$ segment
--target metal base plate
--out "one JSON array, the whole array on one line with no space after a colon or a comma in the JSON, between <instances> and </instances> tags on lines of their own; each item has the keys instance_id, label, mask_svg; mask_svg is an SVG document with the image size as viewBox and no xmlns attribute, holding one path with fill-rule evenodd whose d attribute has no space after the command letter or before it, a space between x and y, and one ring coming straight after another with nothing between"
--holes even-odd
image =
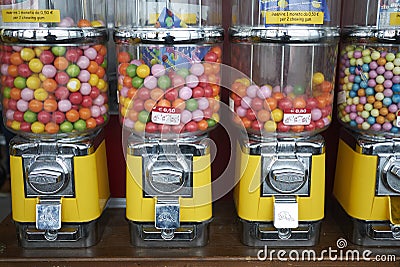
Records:
<instances>
[{"instance_id":1,"label":"metal base plate","mask_svg":"<svg viewBox=\"0 0 400 267\"><path fill-rule=\"evenodd\" d=\"M129 225L131 240L132 245L139 247L170 247L174 248L193 247L199 247L204 246L208 243L209 233L209 225L211 220L199 223L185 223L181 222L179 228L175 229L173 236L170 240L162 238L162 230L154 228L154 222L146 223L137 222L129 221Z\"/></svg>"},{"instance_id":2,"label":"metal base plate","mask_svg":"<svg viewBox=\"0 0 400 267\"><path fill-rule=\"evenodd\" d=\"M62 223L62 228L55 232L36 229L35 224L33 223L23 223L15 222L19 244L25 248L83 248L95 245L100 239L103 230L100 226L103 224L98 220L97 220L86 223Z\"/></svg>"},{"instance_id":3,"label":"metal base plate","mask_svg":"<svg viewBox=\"0 0 400 267\"><path fill-rule=\"evenodd\" d=\"M247 246L260 247L266 246L275 247L288 247L309 246L313 246L317 244L319 240L319 237L321 221L309 222L299 222L298 228L281 230L280 231L273 226L273 222L254 222L243 220L241 220L241 242Z\"/></svg>"},{"instance_id":4,"label":"metal base plate","mask_svg":"<svg viewBox=\"0 0 400 267\"><path fill-rule=\"evenodd\" d=\"M396 246L400 246L400 228L391 226L390 221L368 221L356 219L348 215L339 203L336 200L333 205L334 216L342 223L338 224L341 226L343 232L346 234L349 241L357 245L366 246L376 246L383 247Z\"/></svg>"}]
</instances>

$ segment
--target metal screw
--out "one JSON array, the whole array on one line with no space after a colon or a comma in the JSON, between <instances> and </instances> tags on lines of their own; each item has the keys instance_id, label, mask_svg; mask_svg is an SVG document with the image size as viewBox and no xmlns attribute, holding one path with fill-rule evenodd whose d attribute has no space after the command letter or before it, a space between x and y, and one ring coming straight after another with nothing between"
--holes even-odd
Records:
<instances>
[{"instance_id":1,"label":"metal screw","mask_svg":"<svg viewBox=\"0 0 400 267\"><path fill-rule=\"evenodd\" d=\"M167 240L172 240L174 237L174 229L162 229L161 234L161 236L163 239L169 241Z\"/></svg>"},{"instance_id":2,"label":"metal screw","mask_svg":"<svg viewBox=\"0 0 400 267\"><path fill-rule=\"evenodd\" d=\"M56 240L58 235L58 231L56 230L46 230L44 236L47 241L54 241Z\"/></svg>"},{"instance_id":3,"label":"metal screw","mask_svg":"<svg viewBox=\"0 0 400 267\"><path fill-rule=\"evenodd\" d=\"M285 240L289 239L291 236L291 229L287 228L280 228L282 229L278 229L278 235L280 239Z\"/></svg>"}]
</instances>

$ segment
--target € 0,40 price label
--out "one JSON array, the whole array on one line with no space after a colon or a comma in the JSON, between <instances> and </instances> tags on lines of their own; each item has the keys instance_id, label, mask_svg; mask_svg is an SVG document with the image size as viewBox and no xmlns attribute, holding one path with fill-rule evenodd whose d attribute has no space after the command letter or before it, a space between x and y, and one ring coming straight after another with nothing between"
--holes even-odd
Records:
<instances>
[{"instance_id":1,"label":"\u20ac 0,40 price label","mask_svg":"<svg viewBox=\"0 0 400 267\"><path fill-rule=\"evenodd\" d=\"M180 111L174 108L168 107L157 106L153 108L151 116L151 120L152 122L157 124L172 125L179 125L180 123L181 116Z\"/></svg>"},{"instance_id":2,"label":"\u20ac 0,40 price label","mask_svg":"<svg viewBox=\"0 0 400 267\"><path fill-rule=\"evenodd\" d=\"M289 109L284 111L283 121L284 125L292 126L299 125L304 125L302 126L309 125L311 122L311 109L301 108L292 108L294 109Z\"/></svg>"}]
</instances>

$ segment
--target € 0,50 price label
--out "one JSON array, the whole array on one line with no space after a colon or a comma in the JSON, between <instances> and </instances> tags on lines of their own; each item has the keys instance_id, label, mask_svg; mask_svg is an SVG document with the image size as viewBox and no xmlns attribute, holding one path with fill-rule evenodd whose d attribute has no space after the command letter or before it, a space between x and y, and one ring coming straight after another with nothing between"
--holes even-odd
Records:
<instances>
[{"instance_id":1,"label":"\u20ac 0,50 price label","mask_svg":"<svg viewBox=\"0 0 400 267\"><path fill-rule=\"evenodd\" d=\"M179 125L180 123L181 116L180 111L174 108L169 107L165 107L157 106L153 108L151 116L151 120L152 122L157 124L172 125Z\"/></svg>"},{"instance_id":2,"label":"\u20ac 0,50 price label","mask_svg":"<svg viewBox=\"0 0 400 267\"><path fill-rule=\"evenodd\" d=\"M301 125L306 126L304 125L309 125L311 122L311 109L301 108L292 108L294 109L289 109L284 111L283 121L284 125L292 126Z\"/></svg>"}]
</instances>

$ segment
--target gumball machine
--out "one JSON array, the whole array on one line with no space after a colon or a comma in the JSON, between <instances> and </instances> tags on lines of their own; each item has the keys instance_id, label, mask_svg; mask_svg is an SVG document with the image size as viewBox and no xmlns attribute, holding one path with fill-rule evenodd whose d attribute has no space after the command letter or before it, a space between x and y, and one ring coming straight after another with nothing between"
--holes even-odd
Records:
<instances>
[{"instance_id":1,"label":"gumball machine","mask_svg":"<svg viewBox=\"0 0 400 267\"><path fill-rule=\"evenodd\" d=\"M239 182L234 191L234 197L237 213L242 225L241 241L248 246L310 246L318 243L320 223L324 216L325 152L325 141L319 133L327 129L332 120L332 112L337 50L339 38L339 22L340 1L235 1L233 8L233 24L230 30L230 36L232 51L232 66L244 74L232 76L230 106L234 113L234 123L247 129L237 147L237 178Z\"/></svg>"},{"instance_id":2,"label":"gumball machine","mask_svg":"<svg viewBox=\"0 0 400 267\"><path fill-rule=\"evenodd\" d=\"M107 50L105 44L108 38L105 20L106 8L105 0L93 1L31 0L29 1L1 1L2 16L0 37L1 89L4 122L6 127L17 135L10 141L10 165L12 192L12 217L16 226L18 239L21 246L28 248L47 247L87 247L93 245L100 239L99 220L106 206L110 194L109 190L104 136L102 129L108 119L107 91L108 87L105 71Z\"/></svg>"},{"instance_id":3,"label":"gumball machine","mask_svg":"<svg viewBox=\"0 0 400 267\"><path fill-rule=\"evenodd\" d=\"M343 224L344 231L348 234L349 240L356 244L370 246L396 246L400 245L399 232L400 223L398 209L398 200L400 195L398 167L400 163L398 158L400 101L400 53L398 12L400 5L399 1L356 1L344 1L343 30L340 55L338 105L338 118L343 126L340 136L337 159L336 172L333 192L338 204L336 210L342 220L346 219L347 223ZM355 10L355 16L349 16Z\"/></svg>"},{"instance_id":4,"label":"gumball machine","mask_svg":"<svg viewBox=\"0 0 400 267\"><path fill-rule=\"evenodd\" d=\"M114 35L117 49L119 109L122 128L129 133L126 144L127 179L126 198L126 216L129 222L132 245L143 247L177 247L204 246L208 241L208 228L212 218L210 146L208 136L209 131L213 129L219 121L220 67L222 50L223 30L221 23L221 1L189 1L185 0L151 1L141 1L117 0L115 7L117 16Z\"/></svg>"}]
</instances>

